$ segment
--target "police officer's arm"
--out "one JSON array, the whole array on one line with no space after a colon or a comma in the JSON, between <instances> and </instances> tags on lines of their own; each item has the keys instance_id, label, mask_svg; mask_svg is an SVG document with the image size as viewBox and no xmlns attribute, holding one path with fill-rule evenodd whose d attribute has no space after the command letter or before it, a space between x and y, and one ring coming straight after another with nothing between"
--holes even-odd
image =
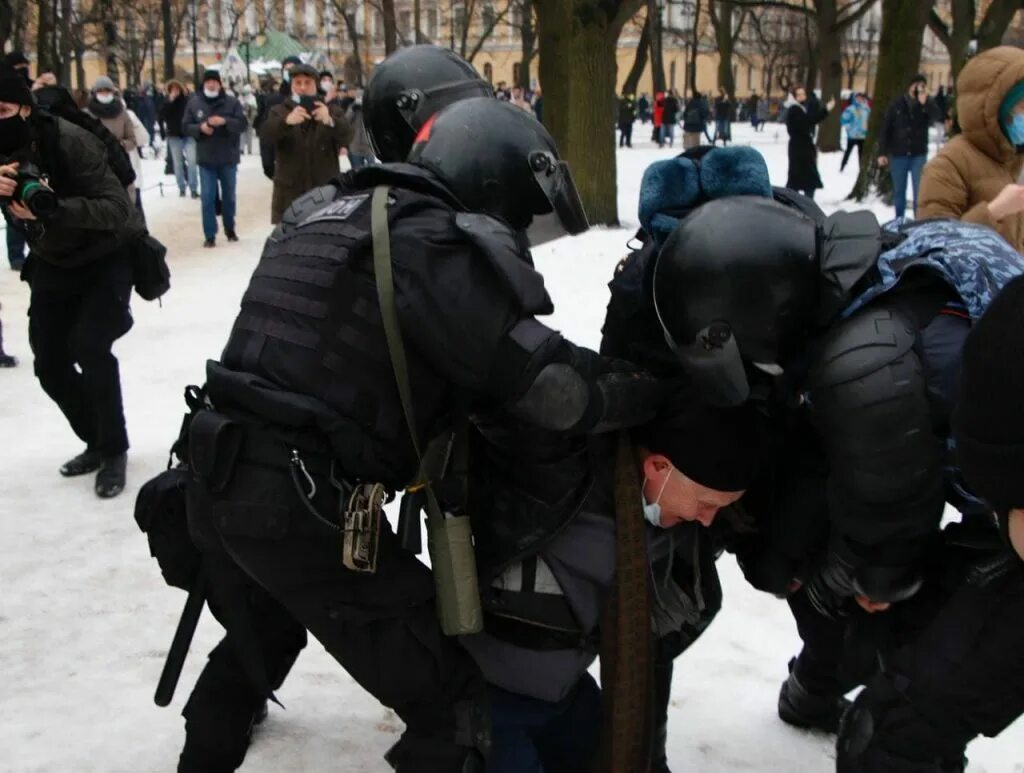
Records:
<instances>
[{"instance_id":1,"label":"police officer's arm","mask_svg":"<svg viewBox=\"0 0 1024 773\"><path fill-rule=\"evenodd\" d=\"M832 538L829 558L823 569L830 586L852 593L848 581L854 576L871 577L878 593L865 595L882 602L905 591L916 576L916 567L928 543L938 529L944 508L941 447L932 427L926 377L915 347L915 324L898 306L882 304L864 309L833 331L825 342L818 369L812 374L810 396L814 422L825 444L830 468L826 491Z\"/></svg>"},{"instance_id":2,"label":"police officer's arm","mask_svg":"<svg viewBox=\"0 0 1024 773\"><path fill-rule=\"evenodd\" d=\"M68 171L70 185L82 192L79 196L63 197L60 190L56 190L58 197L57 211L47 219L47 228L58 227L62 224L73 225L77 228L104 231L120 231L132 216L134 208L124 187L110 168L106 159L106 149L99 140L93 137L67 134L62 137L59 151L65 155L65 167Z\"/></svg>"},{"instance_id":3,"label":"police officer's arm","mask_svg":"<svg viewBox=\"0 0 1024 773\"><path fill-rule=\"evenodd\" d=\"M569 432L587 432L637 424L650 419L658 407L665 388L663 383L625 363L602 358L594 352L577 347L533 318L533 313L548 310L537 307L536 287L526 286L539 278L519 257L520 273L515 264L506 264L505 270L464 237L442 210L432 210L404 219L402 227L391 230L397 307L403 334L450 382L487 398L497 406L507 406L517 418L543 428ZM540 286L544 303L550 303Z\"/></svg>"}]
</instances>

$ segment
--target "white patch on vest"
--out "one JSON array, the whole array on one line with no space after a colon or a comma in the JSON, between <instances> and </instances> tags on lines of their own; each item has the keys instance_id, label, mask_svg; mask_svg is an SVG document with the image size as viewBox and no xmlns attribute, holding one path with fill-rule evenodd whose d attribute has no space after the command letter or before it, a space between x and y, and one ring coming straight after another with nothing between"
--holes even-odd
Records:
<instances>
[{"instance_id":1,"label":"white patch on vest","mask_svg":"<svg viewBox=\"0 0 1024 773\"><path fill-rule=\"evenodd\" d=\"M361 194L337 199L326 206L317 210L301 222L300 226L316 222L329 221L345 221L364 203L370 198L370 194Z\"/></svg>"}]
</instances>

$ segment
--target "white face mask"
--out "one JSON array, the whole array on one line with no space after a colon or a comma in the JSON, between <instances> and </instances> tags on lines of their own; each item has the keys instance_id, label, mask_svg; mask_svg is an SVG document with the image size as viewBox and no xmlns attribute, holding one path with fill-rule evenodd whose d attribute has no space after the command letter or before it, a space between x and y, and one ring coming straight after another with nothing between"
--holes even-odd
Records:
<instances>
[{"instance_id":1,"label":"white face mask","mask_svg":"<svg viewBox=\"0 0 1024 773\"><path fill-rule=\"evenodd\" d=\"M220 93L220 89L211 90L204 87L204 94L207 98L212 99L217 97Z\"/></svg>"},{"instance_id":2,"label":"white face mask","mask_svg":"<svg viewBox=\"0 0 1024 773\"><path fill-rule=\"evenodd\" d=\"M322 91L326 92L330 91L333 86L333 82L329 80L323 80L319 83Z\"/></svg>"},{"instance_id":3,"label":"white face mask","mask_svg":"<svg viewBox=\"0 0 1024 773\"><path fill-rule=\"evenodd\" d=\"M97 94L96 97L97 101L101 104L111 104L114 99L114 95L111 93L104 93L102 94Z\"/></svg>"},{"instance_id":4,"label":"white face mask","mask_svg":"<svg viewBox=\"0 0 1024 773\"><path fill-rule=\"evenodd\" d=\"M658 494L654 503L647 503L645 496L641 493L643 511L646 520L652 525L659 528L662 527L661 519L662 513L660 503L661 498L675 468L671 466L669 471ZM645 477L645 485L647 480Z\"/></svg>"}]
</instances>

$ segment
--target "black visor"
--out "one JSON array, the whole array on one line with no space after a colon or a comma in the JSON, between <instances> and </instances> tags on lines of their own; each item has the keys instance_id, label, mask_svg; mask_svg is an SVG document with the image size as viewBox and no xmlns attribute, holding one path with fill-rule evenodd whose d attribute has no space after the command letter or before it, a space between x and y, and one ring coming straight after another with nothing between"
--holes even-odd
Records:
<instances>
[{"instance_id":1,"label":"black visor","mask_svg":"<svg viewBox=\"0 0 1024 773\"><path fill-rule=\"evenodd\" d=\"M742 358L735 337L727 324L723 322L715 322L698 332L694 342L681 347L666 334L666 340L701 397L710 404L721 407L734 407L744 404L750 396L750 388Z\"/></svg>"},{"instance_id":2,"label":"black visor","mask_svg":"<svg viewBox=\"0 0 1024 773\"><path fill-rule=\"evenodd\" d=\"M573 180L569 166L566 162L558 160L553 153L538 151L531 154L530 162L535 178L551 209L534 214L545 214L549 211L553 211L566 232L571 235L579 234L588 230L590 226L581 198Z\"/></svg>"}]
</instances>

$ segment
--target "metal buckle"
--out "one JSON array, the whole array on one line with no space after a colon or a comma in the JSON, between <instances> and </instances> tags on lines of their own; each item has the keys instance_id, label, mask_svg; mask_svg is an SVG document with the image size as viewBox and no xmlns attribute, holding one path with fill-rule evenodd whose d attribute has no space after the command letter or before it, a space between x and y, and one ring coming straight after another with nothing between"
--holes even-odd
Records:
<instances>
[{"instance_id":1,"label":"metal buckle","mask_svg":"<svg viewBox=\"0 0 1024 773\"><path fill-rule=\"evenodd\" d=\"M353 571L368 573L375 573L377 568L380 528L387 491L382 483L361 483L354 486L343 514L343 543L342 558L344 566Z\"/></svg>"}]
</instances>

